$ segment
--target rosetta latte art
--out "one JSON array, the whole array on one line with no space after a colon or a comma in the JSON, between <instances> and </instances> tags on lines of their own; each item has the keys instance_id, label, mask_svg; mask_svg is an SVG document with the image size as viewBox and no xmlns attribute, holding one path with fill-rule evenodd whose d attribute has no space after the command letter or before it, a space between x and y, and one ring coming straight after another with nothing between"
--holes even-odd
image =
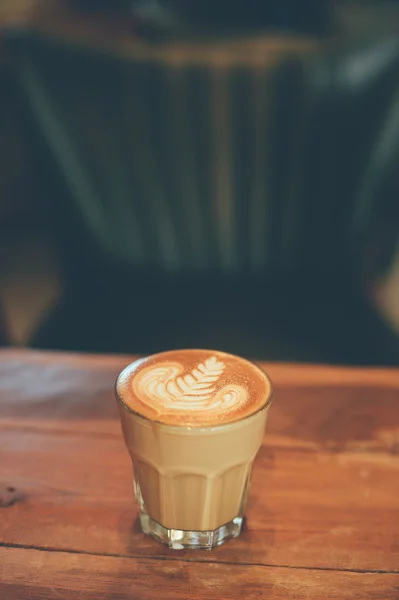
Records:
<instances>
[{"instance_id":1,"label":"rosetta latte art","mask_svg":"<svg viewBox=\"0 0 399 600\"><path fill-rule=\"evenodd\" d=\"M198 364L190 373L185 373L181 364L170 361L142 369L133 380L133 390L140 400L159 414L172 413L179 411L183 413L199 411L202 416L222 414L237 408L247 401L247 391L239 385L229 384L218 388L218 382L225 368L225 364L213 355L202 363Z\"/></svg>"}]
</instances>

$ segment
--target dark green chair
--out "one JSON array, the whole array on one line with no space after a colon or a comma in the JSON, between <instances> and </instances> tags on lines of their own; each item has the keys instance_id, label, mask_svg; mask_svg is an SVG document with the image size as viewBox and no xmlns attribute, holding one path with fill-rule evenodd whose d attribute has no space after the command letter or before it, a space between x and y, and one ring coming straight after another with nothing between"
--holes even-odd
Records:
<instances>
[{"instance_id":1,"label":"dark green chair","mask_svg":"<svg viewBox=\"0 0 399 600\"><path fill-rule=\"evenodd\" d=\"M322 44L298 38L225 40L206 44L198 41L136 46L124 57L27 33L8 36L7 47L29 112L44 180L44 192L66 284L64 297L31 341L34 347L76 350L146 353L183 346L214 347L262 359L327 361L354 364L398 364L398 341L370 309L364 286L390 262L398 231L397 199L399 144L399 41L389 39L362 45ZM382 225L384 245L375 252L373 242Z\"/></svg>"}]
</instances>

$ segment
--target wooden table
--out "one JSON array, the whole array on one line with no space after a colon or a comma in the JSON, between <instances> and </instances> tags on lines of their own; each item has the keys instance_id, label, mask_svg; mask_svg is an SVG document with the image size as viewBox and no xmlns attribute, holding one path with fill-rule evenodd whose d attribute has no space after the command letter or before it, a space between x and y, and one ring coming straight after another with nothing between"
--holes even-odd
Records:
<instances>
[{"instance_id":1,"label":"wooden table","mask_svg":"<svg viewBox=\"0 0 399 600\"><path fill-rule=\"evenodd\" d=\"M230 599L370 599L397 600L399 596L399 371L347 369L311 366L265 365L275 384L275 400L272 407L269 430L255 466L247 524L242 536L213 551L171 551L143 534L138 527L133 499L130 461L123 444L113 393L113 381L129 357L83 356L8 350L0 352L0 479L1 483L0 534L0 596L1 600L48 599Z\"/></svg>"}]
</instances>

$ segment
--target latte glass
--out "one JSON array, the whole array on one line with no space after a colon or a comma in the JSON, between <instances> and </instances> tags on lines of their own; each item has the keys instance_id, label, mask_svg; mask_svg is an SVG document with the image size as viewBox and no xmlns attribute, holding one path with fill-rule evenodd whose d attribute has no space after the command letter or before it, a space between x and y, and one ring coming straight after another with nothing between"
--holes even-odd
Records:
<instances>
[{"instance_id":1,"label":"latte glass","mask_svg":"<svg viewBox=\"0 0 399 600\"><path fill-rule=\"evenodd\" d=\"M262 443L272 394L270 381L262 371L250 363L252 369L256 369L257 376L265 379L268 392L259 404L260 408L240 419L225 423L205 426L167 423L140 414L128 406L120 381L126 372L135 368L134 363L123 371L117 381L116 392L125 442L133 463L135 493L139 508L139 516L143 531L174 549L193 548L211 549L230 538L238 536L241 532L253 461Z\"/></svg>"}]
</instances>

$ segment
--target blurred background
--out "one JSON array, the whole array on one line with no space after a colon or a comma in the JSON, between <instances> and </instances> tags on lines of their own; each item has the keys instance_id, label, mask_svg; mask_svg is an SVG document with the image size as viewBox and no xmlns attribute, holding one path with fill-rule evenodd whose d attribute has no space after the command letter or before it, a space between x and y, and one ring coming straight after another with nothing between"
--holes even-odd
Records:
<instances>
[{"instance_id":1,"label":"blurred background","mask_svg":"<svg viewBox=\"0 0 399 600\"><path fill-rule=\"evenodd\" d=\"M157 0L0 0L0 344L56 350L125 353L149 353L180 347L213 347L258 359L368 365L399 365L399 2L392 0Z\"/></svg>"}]
</instances>

